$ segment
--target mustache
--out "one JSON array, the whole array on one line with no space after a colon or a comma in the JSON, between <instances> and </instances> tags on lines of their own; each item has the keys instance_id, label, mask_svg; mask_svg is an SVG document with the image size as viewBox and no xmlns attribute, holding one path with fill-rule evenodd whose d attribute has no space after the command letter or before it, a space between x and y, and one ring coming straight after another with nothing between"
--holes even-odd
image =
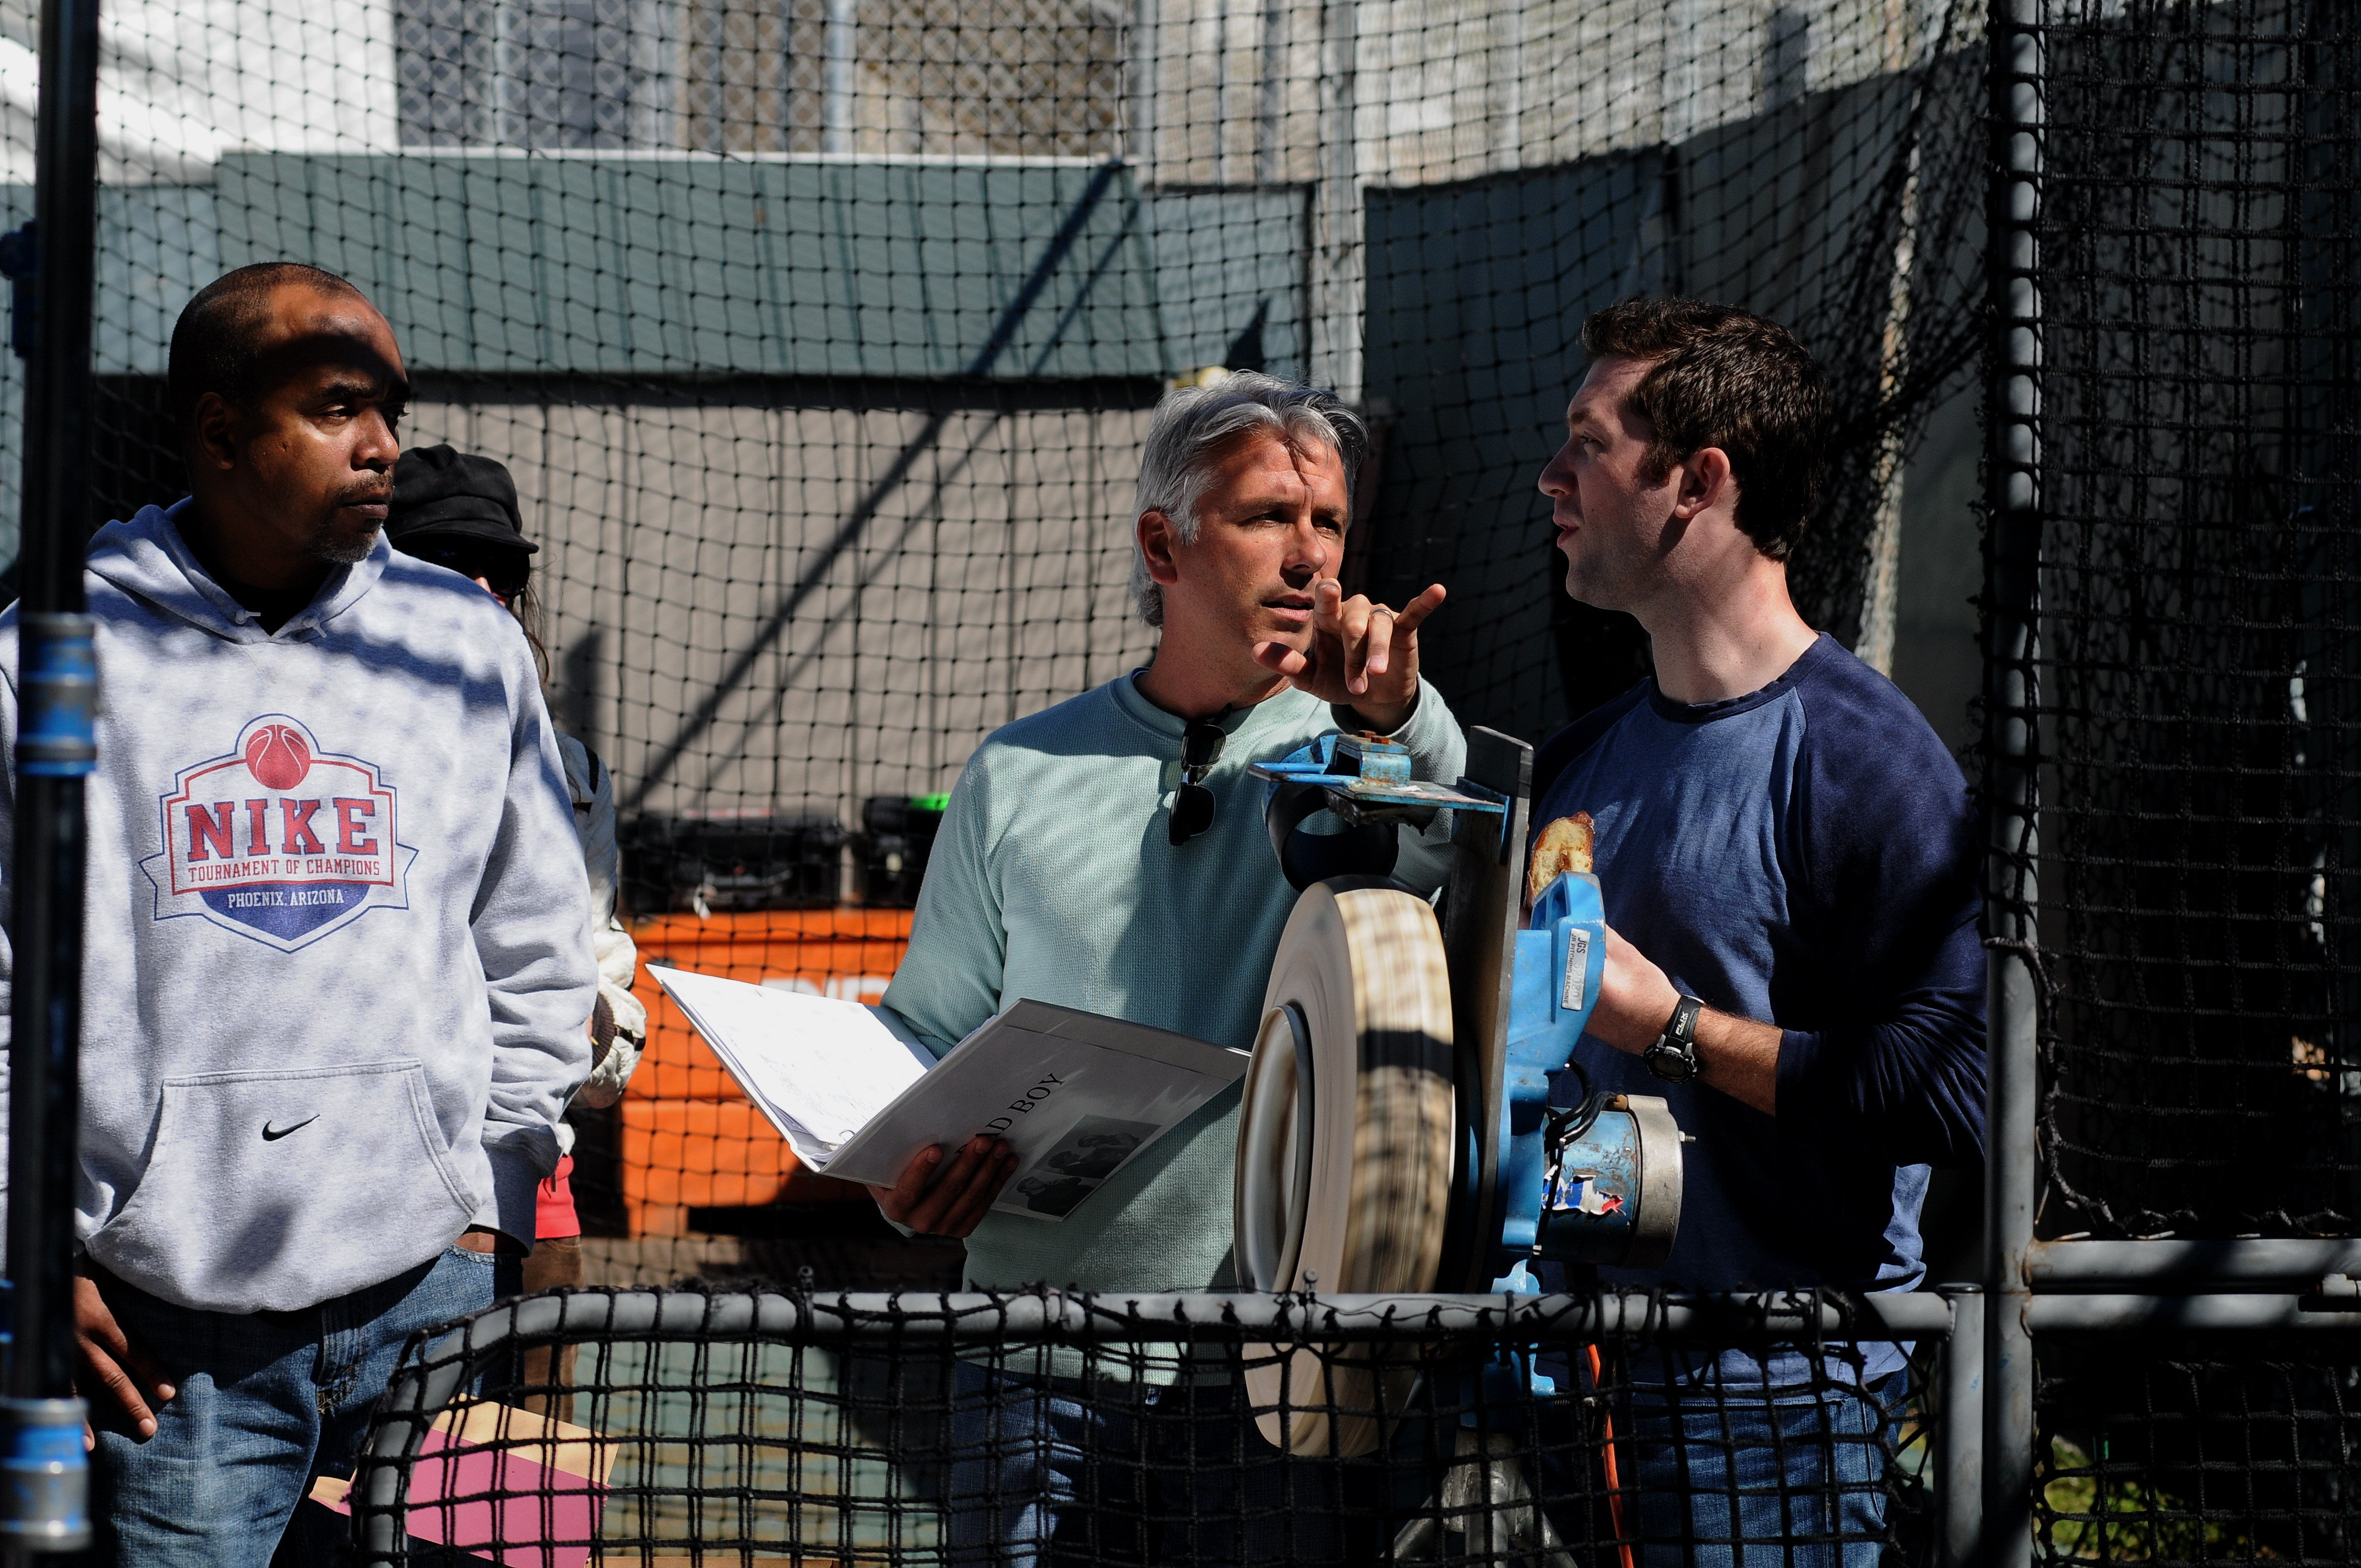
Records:
<instances>
[{"instance_id":1,"label":"mustache","mask_svg":"<svg viewBox=\"0 0 2361 1568\"><path fill-rule=\"evenodd\" d=\"M390 504L392 491L390 477L374 481L357 481L336 494L336 504L340 506L375 504Z\"/></svg>"}]
</instances>

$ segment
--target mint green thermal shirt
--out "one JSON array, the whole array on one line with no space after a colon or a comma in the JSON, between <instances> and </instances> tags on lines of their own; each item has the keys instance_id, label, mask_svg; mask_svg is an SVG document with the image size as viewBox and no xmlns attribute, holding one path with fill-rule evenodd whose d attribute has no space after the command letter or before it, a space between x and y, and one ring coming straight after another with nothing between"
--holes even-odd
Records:
<instances>
[{"instance_id":1,"label":"mint green thermal shirt","mask_svg":"<svg viewBox=\"0 0 2361 1568\"><path fill-rule=\"evenodd\" d=\"M939 1057L995 1014L1025 998L1122 1017L1243 1049L1253 1046L1276 944L1297 895L1283 878L1263 820L1264 783L1246 773L1251 763L1279 759L1333 729L1361 728L1355 715L1291 689L1225 719L1224 754L1204 780L1219 800L1213 827L1179 848L1169 843L1168 816L1180 778L1181 720L1140 696L1134 673L993 733L972 756L952 793L923 882L908 951L884 999ZM972 1288L1012 1288L1034 1284L1156 1292L1231 1288L1232 1189L1239 1091L1233 1087L1161 1138L1059 1223L991 1212L968 1240L966 1276ZM1414 713L1393 737L1412 752L1417 777L1450 784L1464 771L1465 739L1439 693L1423 685Z\"/></svg>"}]
</instances>

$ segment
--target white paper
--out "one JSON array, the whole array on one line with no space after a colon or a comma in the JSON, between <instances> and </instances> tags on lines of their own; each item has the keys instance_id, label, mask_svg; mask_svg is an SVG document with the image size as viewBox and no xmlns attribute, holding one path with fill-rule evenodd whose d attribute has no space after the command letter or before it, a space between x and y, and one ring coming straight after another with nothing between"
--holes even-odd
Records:
<instances>
[{"instance_id":1,"label":"white paper","mask_svg":"<svg viewBox=\"0 0 2361 1568\"><path fill-rule=\"evenodd\" d=\"M837 1154L831 1173L874 1185L890 1185L916 1153L931 1145L956 1150L978 1134L1005 1138L1018 1157L1017 1168L994 1208L1036 1219L1060 1219L1159 1137L1243 1073L1244 1054L1188 1040L1202 1056L1196 1066L1148 1058L1075 1035L1075 1020L1093 1016L1021 1003L980 1029ZM1114 1020L1101 1020L1111 1036L1152 1034Z\"/></svg>"},{"instance_id":2,"label":"white paper","mask_svg":"<svg viewBox=\"0 0 2361 1568\"><path fill-rule=\"evenodd\" d=\"M1019 1161L994 1209L1042 1221L1060 1221L1166 1133L1243 1077L1248 1053L1101 1015L1021 999L977 1030L939 1063L884 1009L658 967L653 971L744 1091L809 1168L872 1185L891 1186L924 1147L957 1149L978 1134L1005 1138Z\"/></svg>"},{"instance_id":3,"label":"white paper","mask_svg":"<svg viewBox=\"0 0 2361 1568\"><path fill-rule=\"evenodd\" d=\"M799 1158L817 1168L826 1166L833 1152L926 1073L926 1068L873 1008L860 1003L775 989L675 969L652 967L652 971L752 1100L785 1134Z\"/></svg>"}]
</instances>

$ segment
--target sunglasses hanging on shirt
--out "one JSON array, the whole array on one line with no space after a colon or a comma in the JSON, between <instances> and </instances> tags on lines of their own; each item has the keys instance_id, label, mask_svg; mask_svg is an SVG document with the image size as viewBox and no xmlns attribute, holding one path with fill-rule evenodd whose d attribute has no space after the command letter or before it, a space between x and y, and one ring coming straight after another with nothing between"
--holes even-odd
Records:
<instances>
[{"instance_id":1,"label":"sunglasses hanging on shirt","mask_svg":"<svg viewBox=\"0 0 2361 1568\"><path fill-rule=\"evenodd\" d=\"M1190 720L1183 731L1181 757L1183 774L1172 806L1169 826L1170 842L1177 848L1211 828L1216 815L1217 800L1211 788L1200 782L1222 757L1226 735L1220 723L1233 709L1226 705L1213 718Z\"/></svg>"}]
</instances>

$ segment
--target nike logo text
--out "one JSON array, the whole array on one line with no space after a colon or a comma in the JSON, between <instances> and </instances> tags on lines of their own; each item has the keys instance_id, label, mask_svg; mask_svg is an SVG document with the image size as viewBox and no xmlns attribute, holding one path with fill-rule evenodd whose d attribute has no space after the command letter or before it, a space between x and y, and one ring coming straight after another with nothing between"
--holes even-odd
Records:
<instances>
[{"instance_id":1,"label":"nike logo text","mask_svg":"<svg viewBox=\"0 0 2361 1568\"><path fill-rule=\"evenodd\" d=\"M274 1128L267 1123L261 1135L264 1141L274 1141L282 1138L317 1120L316 1114L313 1117L283 1128Z\"/></svg>"}]
</instances>

